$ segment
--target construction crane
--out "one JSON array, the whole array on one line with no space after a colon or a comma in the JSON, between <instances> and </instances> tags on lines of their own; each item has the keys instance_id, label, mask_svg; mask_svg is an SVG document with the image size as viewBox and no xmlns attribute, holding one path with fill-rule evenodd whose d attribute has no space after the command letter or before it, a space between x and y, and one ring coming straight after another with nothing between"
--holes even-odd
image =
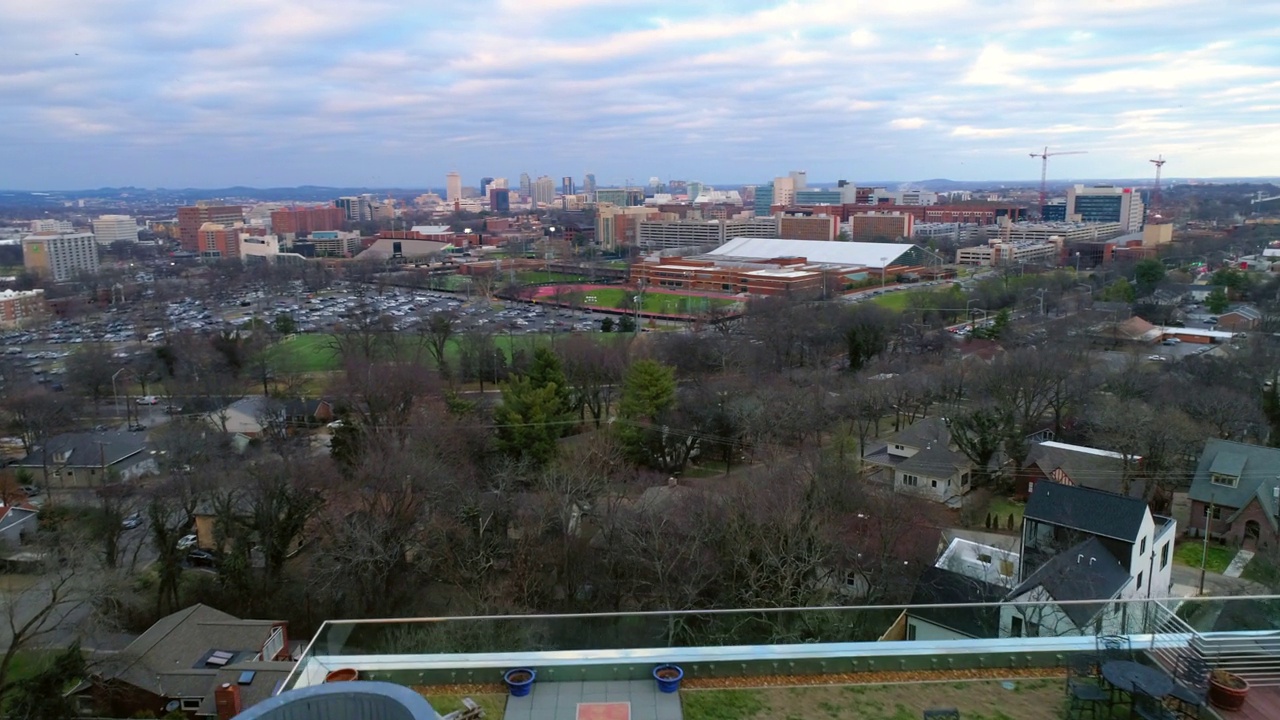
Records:
<instances>
[{"instance_id":1,"label":"construction crane","mask_svg":"<svg viewBox=\"0 0 1280 720\"><path fill-rule=\"evenodd\" d=\"M1161 202L1161 174L1162 168L1166 161L1161 154L1157 159L1149 160L1150 163L1154 164L1156 169L1155 182L1152 198L1152 217L1159 217L1160 206Z\"/></svg>"},{"instance_id":2,"label":"construction crane","mask_svg":"<svg viewBox=\"0 0 1280 720\"><path fill-rule=\"evenodd\" d=\"M1266 197L1263 191L1257 191L1255 198L1251 199L1251 204L1257 204L1273 200L1280 199L1280 195Z\"/></svg>"},{"instance_id":3,"label":"construction crane","mask_svg":"<svg viewBox=\"0 0 1280 720\"><path fill-rule=\"evenodd\" d=\"M1049 152L1049 148L1046 146L1041 153L1030 153L1031 158L1042 158L1042 172L1039 196L1039 209L1042 214L1046 199L1047 191L1047 173L1048 159L1053 156L1080 154L1087 154L1087 151L1069 151Z\"/></svg>"}]
</instances>

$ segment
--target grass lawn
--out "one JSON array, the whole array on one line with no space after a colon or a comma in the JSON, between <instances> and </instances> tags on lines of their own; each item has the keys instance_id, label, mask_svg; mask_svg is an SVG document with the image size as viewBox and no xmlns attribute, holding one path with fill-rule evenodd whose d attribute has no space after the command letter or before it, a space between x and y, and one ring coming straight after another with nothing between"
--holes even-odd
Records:
<instances>
[{"instance_id":1,"label":"grass lawn","mask_svg":"<svg viewBox=\"0 0 1280 720\"><path fill-rule=\"evenodd\" d=\"M694 296L646 291L643 295L643 311L655 313L682 314L694 314L704 311L709 307L723 308L735 305L738 300L727 298ZM604 288L585 292L571 294L575 303L585 307L618 308L627 296L633 296L637 291L621 288ZM595 298L588 302L587 298Z\"/></svg>"},{"instance_id":2,"label":"grass lawn","mask_svg":"<svg viewBox=\"0 0 1280 720\"><path fill-rule=\"evenodd\" d=\"M684 720L808 720L814 718L829 718L833 720L918 720L927 708L957 708L964 720L1056 720L1062 716L1064 705L1062 682L1056 679L1014 680L1012 689L1005 689L999 681L922 683L718 690L681 690Z\"/></svg>"},{"instance_id":3,"label":"grass lawn","mask_svg":"<svg viewBox=\"0 0 1280 720\"><path fill-rule=\"evenodd\" d=\"M280 353L281 363L295 372L315 372L333 370L337 368L339 359L331 344L333 338L328 334L296 334L278 343L272 351Z\"/></svg>"},{"instance_id":4,"label":"grass lawn","mask_svg":"<svg viewBox=\"0 0 1280 720\"><path fill-rule=\"evenodd\" d=\"M585 276L570 274L537 270L539 271L523 271L516 274L517 281L524 284L572 283L580 283L586 280Z\"/></svg>"},{"instance_id":5,"label":"grass lawn","mask_svg":"<svg viewBox=\"0 0 1280 720\"><path fill-rule=\"evenodd\" d=\"M873 298L872 302L883 307L893 310L902 311L908 308L910 291L894 291Z\"/></svg>"},{"instance_id":6,"label":"grass lawn","mask_svg":"<svg viewBox=\"0 0 1280 720\"><path fill-rule=\"evenodd\" d=\"M476 694L467 696L483 709L485 720L502 720L508 695L502 694ZM424 696L439 715L443 716L455 710L460 710L464 708L462 695L438 694L424 694Z\"/></svg>"},{"instance_id":7,"label":"grass lawn","mask_svg":"<svg viewBox=\"0 0 1280 720\"><path fill-rule=\"evenodd\" d=\"M1005 497L993 497L987 511L992 514L994 519L999 519L999 529L1009 530L1008 519L1011 513L1013 517L1013 529L1020 528L1024 507L1024 503L1017 502Z\"/></svg>"},{"instance_id":8,"label":"grass lawn","mask_svg":"<svg viewBox=\"0 0 1280 720\"><path fill-rule=\"evenodd\" d=\"M1201 568L1203 541L1191 539L1177 545L1174 554L1174 562L1196 568ZM1221 573L1228 567L1235 554L1235 550L1215 545L1211 542L1208 547L1208 552L1205 567L1209 572Z\"/></svg>"},{"instance_id":9,"label":"grass lawn","mask_svg":"<svg viewBox=\"0 0 1280 720\"><path fill-rule=\"evenodd\" d=\"M1242 578L1265 585L1271 588L1280 587L1280 569L1270 562L1261 554L1257 554L1245 567L1242 572Z\"/></svg>"}]
</instances>

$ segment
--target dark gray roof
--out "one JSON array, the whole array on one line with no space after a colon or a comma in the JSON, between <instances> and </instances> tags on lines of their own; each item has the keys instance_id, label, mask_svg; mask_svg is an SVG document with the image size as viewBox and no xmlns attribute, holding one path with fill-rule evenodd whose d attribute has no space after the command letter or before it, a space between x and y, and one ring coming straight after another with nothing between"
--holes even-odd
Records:
<instances>
[{"instance_id":1,"label":"dark gray roof","mask_svg":"<svg viewBox=\"0 0 1280 720\"><path fill-rule=\"evenodd\" d=\"M143 433L134 433L122 431L66 433L51 438L16 464L23 467L45 467L45 452L50 453L48 463L52 467L86 468L117 465L126 459L144 452L147 448ZM65 460L59 457L66 452Z\"/></svg>"},{"instance_id":2,"label":"dark gray roof","mask_svg":"<svg viewBox=\"0 0 1280 720\"><path fill-rule=\"evenodd\" d=\"M1262 316L1261 312L1252 306L1246 305L1241 305L1230 308L1224 315L1238 315L1243 318L1250 320L1260 320ZM1218 318L1221 320L1221 316Z\"/></svg>"},{"instance_id":3,"label":"dark gray roof","mask_svg":"<svg viewBox=\"0 0 1280 720\"><path fill-rule=\"evenodd\" d=\"M1008 594L1010 600L1020 597L1039 586L1056 601L1063 602L1090 600L1108 601L1115 597L1132 579L1124 567L1097 537L1092 537L1056 555L1038 568L1022 583ZM1107 603L1061 604L1062 610L1078 628L1085 628Z\"/></svg>"},{"instance_id":4,"label":"dark gray roof","mask_svg":"<svg viewBox=\"0 0 1280 720\"><path fill-rule=\"evenodd\" d=\"M1052 477L1055 470L1061 469L1075 485L1118 493L1123 489L1124 460L1116 458L1038 443L1029 448L1025 464L1037 467L1047 477ZM1129 494L1135 497L1143 497L1144 483L1137 480L1131 483Z\"/></svg>"},{"instance_id":5,"label":"dark gray roof","mask_svg":"<svg viewBox=\"0 0 1280 720\"><path fill-rule=\"evenodd\" d=\"M1136 541L1143 522L1149 512L1147 505L1142 500L1096 489L1053 483L1037 483L1024 509L1024 518L1056 525L1131 543Z\"/></svg>"},{"instance_id":6,"label":"dark gray roof","mask_svg":"<svg viewBox=\"0 0 1280 720\"><path fill-rule=\"evenodd\" d=\"M972 463L965 454L951 447L952 438L948 422L942 418L925 418L886 438L884 446L879 446L863 459L880 465L890 465L903 472L936 478L949 477L959 470L971 467ZM897 458L888 454L888 447L894 444L916 449L916 454L909 458Z\"/></svg>"},{"instance_id":7,"label":"dark gray roof","mask_svg":"<svg viewBox=\"0 0 1280 720\"><path fill-rule=\"evenodd\" d=\"M931 566L922 571L915 587L911 601L912 605L941 605L986 602L992 604L986 607L960 607L912 608L907 611L909 615L952 630L974 638L994 638L998 636L1000 608L998 604L1004 597L1006 592L1004 588L942 568Z\"/></svg>"},{"instance_id":8,"label":"dark gray roof","mask_svg":"<svg viewBox=\"0 0 1280 720\"><path fill-rule=\"evenodd\" d=\"M1195 472L1189 492L1190 499L1236 509L1243 509L1256 499L1275 527L1278 508L1274 498L1275 488L1280 487L1280 449L1210 438L1206 443ZM1239 478L1235 487L1212 483L1211 474L1230 475Z\"/></svg>"},{"instance_id":9,"label":"dark gray roof","mask_svg":"<svg viewBox=\"0 0 1280 720\"><path fill-rule=\"evenodd\" d=\"M219 668L205 665L203 661L213 649L235 653L235 661L251 658L259 652L271 633L275 622L266 620L243 620L203 604L197 604L162 618L120 652L103 661L97 673L102 679L115 679L146 690L161 697L204 697L213 692L213 683Z\"/></svg>"},{"instance_id":10,"label":"dark gray roof","mask_svg":"<svg viewBox=\"0 0 1280 720\"><path fill-rule=\"evenodd\" d=\"M246 709L272 696L277 685L285 680L295 666L293 661L246 661L227 666L216 672L213 683L209 687L215 689L225 683L239 686L242 708ZM215 697L212 690L206 697L196 714L212 716L217 714ZM253 672L252 681L248 685L239 684L239 680L245 672Z\"/></svg>"}]
</instances>

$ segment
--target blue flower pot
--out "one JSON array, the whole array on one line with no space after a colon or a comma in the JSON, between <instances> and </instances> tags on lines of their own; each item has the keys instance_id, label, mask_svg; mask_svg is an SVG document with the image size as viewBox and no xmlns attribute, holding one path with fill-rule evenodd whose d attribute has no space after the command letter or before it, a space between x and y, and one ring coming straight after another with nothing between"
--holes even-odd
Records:
<instances>
[{"instance_id":1,"label":"blue flower pot","mask_svg":"<svg viewBox=\"0 0 1280 720\"><path fill-rule=\"evenodd\" d=\"M505 672L503 676L504 683L506 684L512 697L523 697L528 695L531 691L531 687L536 678L536 673L533 669L527 668L515 668Z\"/></svg>"},{"instance_id":2,"label":"blue flower pot","mask_svg":"<svg viewBox=\"0 0 1280 720\"><path fill-rule=\"evenodd\" d=\"M683 670L677 665L668 664L656 666L652 672L653 676L657 683L659 691L663 693L674 693L678 691L682 679L684 675Z\"/></svg>"}]
</instances>

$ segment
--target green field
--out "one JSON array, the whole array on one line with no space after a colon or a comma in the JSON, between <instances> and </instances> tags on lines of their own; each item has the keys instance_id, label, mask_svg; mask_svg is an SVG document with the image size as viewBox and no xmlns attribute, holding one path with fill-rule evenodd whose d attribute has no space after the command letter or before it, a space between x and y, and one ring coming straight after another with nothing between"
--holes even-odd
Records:
<instances>
[{"instance_id":1,"label":"green field","mask_svg":"<svg viewBox=\"0 0 1280 720\"><path fill-rule=\"evenodd\" d=\"M524 284L578 283L584 282L587 279L581 275L576 275L564 273L537 270L535 271L525 271L517 273L516 277L519 283Z\"/></svg>"},{"instance_id":2,"label":"green field","mask_svg":"<svg viewBox=\"0 0 1280 720\"><path fill-rule=\"evenodd\" d=\"M643 312L691 315L706 311L709 307L726 308L737 304L736 300L730 298L708 297L651 292L643 293ZM626 298L635 296L636 291L623 288L606 288L569 294L572 303L582 307L618 308L622 307Z\"/></svg>"},{"instance_id":3,"label":"green field","mask_svg":"<svg viewBox=\"0 0 1280 720\"><path fill-rule=\"evenodd\" d=\"M909 304L911 291L896 291L894 292L886 293L873 298L872 302L883 307L893 310L901 311L906 310Z\"/></svg>"},{"instance_id":4,"label":"green field","mask_svg":"<svg viewBox=\"0 0 1280 720\"><path fill-rule=\"evenodd\" d=\"M1195 568L1201 567L1202 550L1204 546L1202 541L1189 540L1178 545L1175 550L1174 555L1175 562ZM1209 543L1208 548L1207 559L1204 565L1209 572L1221 573L1226 570L1235 554L1234 550Z\"/></svg>"}]
</instances>

